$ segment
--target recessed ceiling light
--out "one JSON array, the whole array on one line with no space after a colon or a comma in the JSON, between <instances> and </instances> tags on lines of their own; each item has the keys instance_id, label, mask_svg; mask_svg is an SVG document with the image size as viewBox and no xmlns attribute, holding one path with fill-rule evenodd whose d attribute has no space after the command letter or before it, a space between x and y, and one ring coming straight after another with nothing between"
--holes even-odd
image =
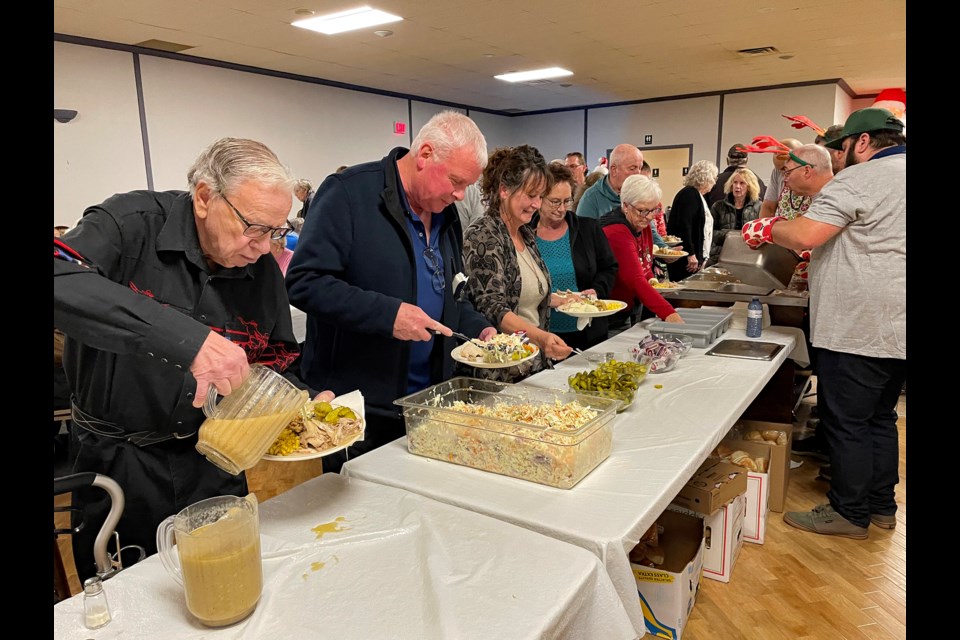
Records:
<instances>
[{"instance_id":1,"label":"recessed ceiling light","mask_svg":"<svg viewBox=\"0 0 960 640\"><path fill-rule=\"evenodd\" d=\"M293 22L292 25L329 35L359 29L403 20L403 18L380 10L373 9L367 5L358 8L326 15L307 18Z\"/></svg>"},{"instance_id":2,"label":"recessed ceiling light","mask_svg":"<svg viewBox=\"0 0 960 640\"><path fill-rule=\"evenodd\" d=\"M378 31L374 31L374 35L375 35L379 37L388 37L393 35L393 31L389 30L376 30Z\"/></svg>"},{"instance_id":3,"label":"recessed ceiling light","mask_svg":"<svg viewBox=\"0 0 960 640\"><path fill-rule=\"evenodd\" d=\"M485 58L491 58L495 57L495 54L490 53L489 53L482 54L482 57Z\"/></svg>"},{"instance_id":4,"label":"recessed ceiling light","mask_svg":"<svg viewBox=\"0 0 960 640\"><path fill-rule=\"evenodd\" d=\"M519 72L514 72L493 76L497 79L509 82L524 82L573 75L573 72L557 67Z\"/></svg>"}]
</instances>

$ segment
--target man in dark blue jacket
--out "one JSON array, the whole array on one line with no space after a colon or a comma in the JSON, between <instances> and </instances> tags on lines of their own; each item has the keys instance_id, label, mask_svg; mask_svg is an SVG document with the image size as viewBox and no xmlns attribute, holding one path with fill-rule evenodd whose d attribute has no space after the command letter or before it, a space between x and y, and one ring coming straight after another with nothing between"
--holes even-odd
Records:
<instances>
[{"instance_id":1,"label":"man in dark blue jacket","mask_svg":"<svg viewBox=\"0 0 960 640\"><path fill-rule=\"evenodd\" d=\"M327 177L314 196L286 280L291 303L308 314L301 372L305 381L341 394L358 388L365 397L367 424L365 439L350 447L348 456L337 454L324 459L324 472L338 471L344 460L404 436L404 427L394 400L453 376L451 329L485 340L497 332L468 302L460 300L454 277L462 272L462 230L454 203L463 199L466 187L476 182L487 161L486 141L474 122L462 114L446 110L434 116L418 133L410 149L396 148L380 161L361 164Z\"/></svg>"}]
</instances>

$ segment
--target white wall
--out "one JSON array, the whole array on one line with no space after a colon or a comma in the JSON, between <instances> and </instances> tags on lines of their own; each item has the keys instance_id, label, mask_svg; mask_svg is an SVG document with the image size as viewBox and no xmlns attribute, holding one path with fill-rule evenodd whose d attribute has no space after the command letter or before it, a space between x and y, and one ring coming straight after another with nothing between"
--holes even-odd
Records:
<instances>
[{"instance_id":1,"label":"white wall","mask_svg":"<svg viewBox=\"0 0 960 640\"><path fill-rule=\"evenodd\" d=\"M557 159L563 160L568 152L583 151L584 143L584 110L577 110L529 116L520 116L512 119L519 128L515 144L529 144L537 148L548 162Z\"/></svg>"},{"instance_id":2,"label":"white wall","mask_svg":"<svg viewBox=\"0 0 960 640\"><path fill-rule=\"evenodd\" d=\"M112 194L137 189L145 189L147 185L132 54L108 50L54 42L54 108L78 110L78 116L69 123L54 122L54 225L64 225L72 227L87 206L101 202Z\"/></svg>"},{"instance_id":3,"label":"white wall","mask_svg":"<svg viewBox=\"0 0 960 640\"><path fill-rule=\"evenodd\" d=\"M720 167L722 171L727 150L735 143L749 144L753 137L760 135L768 135L778 139L794 138L805 144L814 142L817 133L810 128L794 129L782 115L803 115L822 127L827 128L834 123L837 86L833 84L819 85L727 94L724 101L723 133L720 148L721 152ZM772 153L749 154L748 165L767 185L773 169Z\"/></svg>"},{"instance_id":4,"label":"white wall","mask_svg":"<svg viewBox=\"0 0 960 640\"><path fill-rule=\"evenodd\" d=\"M342 164L353 164L381 158L394 146L407 146L407 135L393 135L393 121L407 121L407 100L251 73L141 55L144 102L155 185L155 189L181 189L186 187L186 172L201 150L214 140L226 136L250 138L264 142L298 176L310 179L315 186ZM292 211L299 210L299 202L295 202Z\"/></svg>"},{"instance_id":5,"label":"white wall","mask_svg":"<svg viewBox=\"0 0 960 640\"><path fill-rule=\"evenodd\" d=\"M489 153L498 147L505 146L514 146L522 143L517 122L520 118L513 118L477 111L470 111L470 117L477 123L486 140Z\"/></svg>"},{"instance_id":6,"label":"white wall","mask_svg":"<svg viewBox=\"0 0 960 640\"><path fill-rule=\"evenodd\" d=\"M408 146L410 139L430 117L446 106L140 54L144 118L149 146L149 168L142 143L133 54L54 41L54 107L79 110L80 114L71 124L54 123L54 224L72 225L86 207L118 192L147 187L148 168L158 189L185 189L187 170L201 149L220 136L250 137L265 142L298 176L310 179L316 186L338 166L381 159L394 146ZM653 135L652 146L693 145L693 161L707 159L723 165L728 146L764 134L813 142L812 130L794 130L780 114L805 115L823 127L844 120L848 112L872 102L872 98L852 101L835 83L813 86L724 94L721 118L721 95L514 117L467 110L486 137L489 151L501 146L527 143L538 147L548 161L583 148L584 119L588 125L586 157L591 169L610 148L624 142L644 147L644 135ZM766 180L773 166L767 153L750 158L750 167ZM393 121L408 122L408 135L394 135Z\"/></svg>"},{"instance_id":7,"label":"white wall","mask_svg":"<svg viewBox=\"0 0 960 640\"><path fill-rule=\"evenodd\" d=\"M608 150L622 143L632 143L643 149L646 135L653 135L653 143L648 146L658 147L693 144L693 161L704 160L714 160L717 142L720 96L706 97L589 109L588 114L587 161L592 170L601 156L605 156Z\"/></svg>"}]
</instances>

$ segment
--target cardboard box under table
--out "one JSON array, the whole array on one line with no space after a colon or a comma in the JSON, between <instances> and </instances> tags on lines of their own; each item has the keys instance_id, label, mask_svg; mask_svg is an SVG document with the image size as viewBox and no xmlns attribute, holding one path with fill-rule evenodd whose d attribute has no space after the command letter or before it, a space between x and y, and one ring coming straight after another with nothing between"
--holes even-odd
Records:
<instances>
[{"instance_id":1,"label":"cardboard box under table","mask_svg":"<svg viewBox=\"0 0 960 640\"><path fill-rule=\"evenodd\" d=\"M790 452L792 444L792 425L788 424L758 421L738 420L722 444L734 450L741 449L753 456L765 456L770 461L767 470L769 477L769 507L771 511L783 512L790 481ZM767 430L780 431L786 433L786 444L779 444L769 441L756 441L744 439L739 435L751 431L758 431L762 432Z\"/></svg>"},{"instance_id":2,"label":"cardboard box under table","mask_svg":"<svg viewBox=\"0 0 960 640\"><path fill-rule=\"evenodd\" d=\"M710 515L747 490L747 469L715 458L707 458L693 476L684 486L673 500L673 504L703 515Z\"/></svg>"},{"instance_id":3,"label":"cardboard box under table","mask_svg":"<svg viewBox=\"0 0 960 640\"><path fill-rule=\"evenodd\" d=\"M652 637L681 640L683 629L695 603L701 582L703 563L703 522L700 518L667 510L658 518L657 523L663 526L664 533L659 536L659 544L664 554L664 563L658 567L650 567L634 562L635 558L631 553L631 568L636 580L638 593L647 631Z\"/></svg>"},{"instance_id":4,"label":"cardboard box under table","mask_svg":"<svg viewBox=\"0 0 960 640\"><path fill-rule=\"evenodd\" d=\"M743 524L746 498L742 493L712 515L704 516L674 504L669 505L670 510L703 518L704 531L703 576L715 580L726 583L730 581L733 569L743 545Z\"/></svg>"}]
</instances>

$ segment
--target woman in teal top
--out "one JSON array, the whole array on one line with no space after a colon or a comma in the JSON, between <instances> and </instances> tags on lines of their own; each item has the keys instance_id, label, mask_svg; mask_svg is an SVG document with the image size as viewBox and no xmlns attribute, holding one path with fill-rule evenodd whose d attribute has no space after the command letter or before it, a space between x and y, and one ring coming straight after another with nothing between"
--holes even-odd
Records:
<instances>
[{"instance_id":1,"label":"woman in teal top","mask_svg":"<svg viewBox=\"0 0 960 640\"><path fill-rule=\"evenodd\" d=\"M554 292L577 291L604 299L608 297L616 277L617 264L605 235L596 220L578 217L570 210L575 183L572 172L564 165L553 163L549 165L553 186L542 200L541 208L531 222L537 234L537 246L549 271ZM589 326L578 332L575 319L552 308L550 318L550 331L558 335L571 347L583 349L591 347L607 338L607 318L594 318Z\"/></svg>"}]
</instances>

